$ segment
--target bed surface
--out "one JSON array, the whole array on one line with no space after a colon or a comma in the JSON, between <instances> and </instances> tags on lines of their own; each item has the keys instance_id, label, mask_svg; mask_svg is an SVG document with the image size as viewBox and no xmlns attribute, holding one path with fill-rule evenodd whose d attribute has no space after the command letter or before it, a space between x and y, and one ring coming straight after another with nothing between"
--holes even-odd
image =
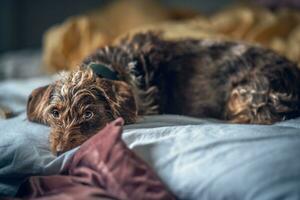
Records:
<instances>
[{"instance_id":1,"label":"bed surface","mask_svg":"<svg viewBox=\"0 0 300 200\"><path fill-rule=\"evenodd\" d=\"M234 125L219 121L207 119L198 119L173 115L161 115L159 116L151 116L142 118L139 123L125 127L123 138L129 146L153 168L176 196L180 199L238 199L300 199L300 118L278 123L271 126L253 125ZM48 139L49 127L29 122L26 118L25 111L27 95L36 87L44 85L53 80L50 76L20 80L10 80L0 82L0 105L8 106L14 110L15 117L5 120L0 118L0 196L7 195L14 195L20 184L25 178L31 175L48 175L58 173L67 161L77 149L72 150L56 158L50 152L48 148Z\"/></svg>"}]
</instances>

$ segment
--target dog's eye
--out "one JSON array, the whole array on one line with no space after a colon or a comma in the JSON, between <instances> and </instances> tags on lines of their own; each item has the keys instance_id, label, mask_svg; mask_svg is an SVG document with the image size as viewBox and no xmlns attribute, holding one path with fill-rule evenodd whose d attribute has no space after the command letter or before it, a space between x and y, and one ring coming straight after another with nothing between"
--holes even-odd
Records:
<instances>
[{"instance_id":1,"label":"dog's eye","mask_svg":"<svg viewBox=\"0 0 300 200\"><path fill-rule=\"evenodd\" d=\"M51 114L54 118L58 118L59 116L59 111L57 109L53 109L51 112Z\"/></svg>"},{"instance_id":2,"label":"dog's eye","mask_svg":"<svg viewBox=\"0 0 300 200\"><path fill-rule=\"evenodd\" d=\"M83 116L84 119L86 120L92 118L94 114L92 114L94 113L90 111L86 111Z\"/></svg>"}]
</instances>

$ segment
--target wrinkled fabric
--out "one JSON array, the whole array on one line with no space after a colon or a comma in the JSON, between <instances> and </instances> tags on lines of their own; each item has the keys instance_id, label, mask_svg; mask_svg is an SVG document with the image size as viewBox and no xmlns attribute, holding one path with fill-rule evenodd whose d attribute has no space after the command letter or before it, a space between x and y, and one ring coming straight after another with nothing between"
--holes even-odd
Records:
<instances>
[{"instance_id":1,"label":"wrinkled fabric","mask_svg":"<svg viewBox=\"0 0 300 200\"><path fill-rule=\"evenodd\" d=\"M43 199L72 199L76 200L83 199L115 199L130 200L134 199L138 200L175 199L151 169L139 158L130 150L126 146L121 138L122 128L124 121L120 118L103 128L104 129L84 143L66 166L61 175L32 177L22 184L16 197L22 198Z\"/></svg>"},{"instance_id":2,"label":"wrinkled fabric","mask_svg":"<svg viewBox=\"0 0 300 200\"><path fill-rule=\"evenodd\" d=\"M209 119L198 119L173 115L143 116L139 122L125 127L122 137L128 147L140 156L157 174L170 190L178 199L213 200L272 200L277 199L300 200L300 118L281 122L269 126L257 125L231 124ZM53 156L50 151L48 141L49 127L29 122L26 118L25 110L27 97L33 89L52 81L48 77L28 80L8 81L0 83L0 94L6 94L0 97L0 104L10 107L16 112L16 116L7 120L0 120L1 137L0 142L0 200L4 196L14 196L22 182L29 176L46 176L59 174L70 159L77 152L78 148L73 149L58 157ZM61 198L56 195L52 198L68 199L66 195Z\"/></svg>"}]
</instances>

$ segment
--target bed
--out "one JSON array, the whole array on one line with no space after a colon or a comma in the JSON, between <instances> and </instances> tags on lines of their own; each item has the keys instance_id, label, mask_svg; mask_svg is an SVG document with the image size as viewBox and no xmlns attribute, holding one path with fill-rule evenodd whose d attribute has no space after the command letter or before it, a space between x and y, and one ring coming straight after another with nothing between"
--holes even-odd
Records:
<instances>
[{"instance_id":1,"label":"bed","mask_svg":"<svg viewBox=\"0 0 300 200\"><path fill-rule=\"evenodd\" d=\"M127 145L152 167L166 185L178 199L238 199L300 199L300 118L277 123L271 126L263 125L237 125L211 119L197 119L184 116L170 115L144 116L137 124L125 126L123 138ZM27 121L25 112L27 95L35 88L53 81L54 76L46 76L38 71L40 57L38 52L23 52L13 55L2 57L0 63L3 77L8 77L4 72L10 72L10 79L0 82L0 105L9 107L15 112L12 118L0 120L0 196L11 196L15 195L21 183L28 177L34 175L51 175L59 173L78 148L69 151L58 157L52 155L48 147L48 139L49 127ZM25 73L16 73L20 79L15 79L14 72L7 70L14 68L20 70L20 66ZM30 68L35 72L36 77L31 77L31 73L26 74ZM20 60L13 62L8 60Z\"/></svg>"}]
</instances>

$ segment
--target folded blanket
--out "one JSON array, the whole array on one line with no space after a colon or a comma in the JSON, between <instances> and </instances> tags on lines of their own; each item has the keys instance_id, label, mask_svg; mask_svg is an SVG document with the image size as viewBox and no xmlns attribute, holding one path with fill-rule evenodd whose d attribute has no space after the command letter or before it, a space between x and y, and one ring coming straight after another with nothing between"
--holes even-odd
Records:
<instances>
[{"instance_id":1,"label":"folded blanket","mask_svg":"<svg viewBox=\"0 0 300 200\"><path fill-rule=\"evenodd\" d=\"M42 199L100 199L121 199L125 200L138 199L144 200L151 199L175 199L155 174L142 160L131 151L121 139L122 127L124 123L123 119L119 118L108 125L104 129L84 143L66 166L61 175L33 177L29 179L21 186L17 196L23 198L36 198L45 197Z\"/></svg>"}]
</instances>

